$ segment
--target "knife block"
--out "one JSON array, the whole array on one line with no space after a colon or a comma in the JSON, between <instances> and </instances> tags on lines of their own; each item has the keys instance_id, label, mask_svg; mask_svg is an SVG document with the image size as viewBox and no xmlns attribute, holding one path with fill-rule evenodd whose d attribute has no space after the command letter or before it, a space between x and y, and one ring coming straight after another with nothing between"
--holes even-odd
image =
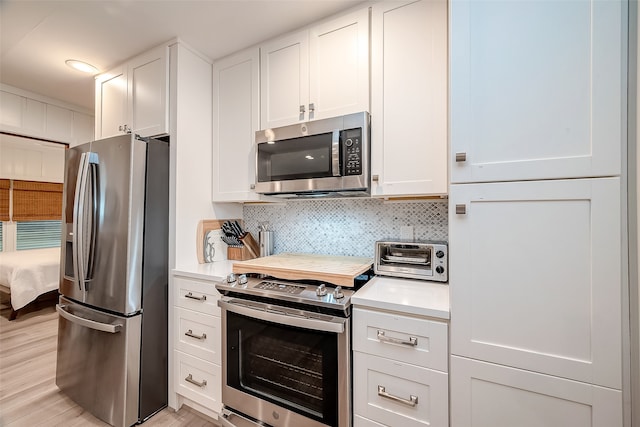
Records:
<instances>
[{"instance_id":1,"label":"knife block","mask_svg":"<svg viewBox=\"0 0 640 427\"><path fill-rule=\"evenodd\" d=\"M244 261L256 258L250 254L248 249L245 245L241 247L227 247L227 260L235 260Z\"/></svg>"},{"instance_id":2,"label":"knife block","mask_svg":"<svg viewBox=\"0 0 640 427\"><path fill-rule=\"evenodd\" d=\"M258 258L259 256L259 245L252 236L251 233L246 233L244 237L240 238L240 240L244 245L241 247L227 247L227 258L230 260L238 260L243 261Z\"/></svg>"}]
</instances>

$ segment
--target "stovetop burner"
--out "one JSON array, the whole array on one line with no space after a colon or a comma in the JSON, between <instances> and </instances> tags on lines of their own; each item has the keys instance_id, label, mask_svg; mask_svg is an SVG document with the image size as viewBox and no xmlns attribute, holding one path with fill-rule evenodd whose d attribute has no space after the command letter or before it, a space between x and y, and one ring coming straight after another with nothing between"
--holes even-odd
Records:
<instances>
[{"instance_id":1,"label":"stovetop burner","mask_svg":"<svg viewBox=\"0 0 640 427\"><path fill-rule=\"evenodd\" d=\"M341 311L348 314L351 303L351 296L374 275L372 270L356 278L353 288L346 288L328 283L315 280L302 280L292 281L269 277L248 277L249 275L240 275L230 274L226 280L216 284L216 288L222 295L234 295L242 298L259 300L287 306L306 307L314 307Z\"/></svg>"}]
</instances>

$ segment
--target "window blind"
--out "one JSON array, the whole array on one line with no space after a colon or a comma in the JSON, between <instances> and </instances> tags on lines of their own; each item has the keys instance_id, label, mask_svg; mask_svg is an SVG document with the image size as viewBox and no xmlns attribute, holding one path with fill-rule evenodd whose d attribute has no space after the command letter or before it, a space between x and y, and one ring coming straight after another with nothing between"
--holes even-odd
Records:
<instances>
[{"instance_id":1,"label":"window blind","mask_svg":"<svg viewBox=\"0 0 640 427\"><path fill-rule=\"evenodd\" d=\"M10 194L9 196L10 188L10 179L0 179L0 221L9 221L10 217L9 216L9 208Z\"/></svg>"},{"instance_id":2,"label":"window blind","mask_svg":"<svg viewBox=\"0 0 640 427\"><path fill-rule=\"evenodd\" d=\"M16 249L21 250L42 248L57 247L61 245L61 221L37 221L21 222L17 223Z\"/></svg>"},{"instance_id":3,"label":"window blind","mask_svg":"<svg viewBox=\"0 0 640 427\"><path fill-rule=\"evenodd\" d=\"M0 252L4 251L3 250L3 224L0 220Z\"/></svg>"},{"instance_id":4,"label":"window blind","mask_svg":"<svg viewBox=\"0 0 640 427\"><path fill-rule=\"evenodd\" d=\"M59 183L55 183L13 180L13 203L12 221L26 221L61 220L62 216L62 198L63 184Z\"/></svg>"}]
</instances>

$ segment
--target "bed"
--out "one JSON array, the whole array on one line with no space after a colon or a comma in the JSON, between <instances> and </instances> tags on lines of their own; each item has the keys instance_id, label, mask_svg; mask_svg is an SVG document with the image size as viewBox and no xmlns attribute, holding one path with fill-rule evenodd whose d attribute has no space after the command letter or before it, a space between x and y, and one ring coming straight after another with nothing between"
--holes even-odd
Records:
<instances>
[{"instance_id":1,"label":"bed","mask_svg":"<svg viewBox=\"0 0 640 427\"><path fill-rule=\"evenodd\" d=\"M53 248L0 252L0 290L10 294L12 312L10 316L10 320L16 319L17 311L44 294L58 289L59 281L60 255L60 247Z\"/></svg>"}]
</instances>

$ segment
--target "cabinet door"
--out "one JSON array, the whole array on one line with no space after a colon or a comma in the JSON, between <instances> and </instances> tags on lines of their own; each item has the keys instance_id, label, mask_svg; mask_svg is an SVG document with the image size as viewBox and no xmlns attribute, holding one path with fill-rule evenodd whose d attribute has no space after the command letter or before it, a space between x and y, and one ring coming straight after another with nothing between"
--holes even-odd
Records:
<instances>
[{"instance_id":1,"label":"cabinet door","mask_svg":"<svg viewBox=\"0 0 640 427\"><path fill-rule=\"evenodd\" d=\"M314 27L310 30L309 45L309 103L307 107L309 120L325 118L364 111L369 111L369 9L365 8Z\"/></svg>"},{"instance_id":2,"label":"cabinet door","mask_svg":"<svg viewBox=\"0 0 640 427\"><path fill-rule=\"evenodd\" d=\"M508 427L512 426L525 427L565 427L569 426L596 427L622 426L622 392L592 385L498 365L452 356L451 365L451 427Z\"/></svg>"},{"instance_id":3,"label":"cabinet door","mask_svg":"<svg viewBox=\"0 0 640 427\"><path fill-rule=\"evenodd\" d=\"M291 124L306 120L306 110L308 102L309 86L309 74L308 31L302 31L270 42L261 46L261 128L269 128Z\"/></svg>"},{"instance_id":4,"label":"cabinet door","mask_svg":"<svg viewBox=\"0 0 640 427\"><path fill-rule=\"evenodd\" d=\"M450 230L451 353L617 389L621 388L621 193L619 177L595 179L452 185L450 192L449 224Z\"/></svg>"},{"instance_id":5,"label":"cabinet door","mask_svg":"<svg viewBox=\"0 0 640 427\"><path fill-rule=\"evenodd\" d=\"M213 172L212 177L213 201L242 201L259 200L258 196L250 187L255 181L255 133L260 127L259 82L259 49L255 48L237 54L214 63L213 68Z\"/></svg>"},{"instance_id":6,"label":"cabinet door","mask_svg":"<svg viewBox=\"0 0 640 427\"><path fill-rule=\"evenodd\" d=\"M48 139L64 142L70 142L73 138L73 111L65 108L63 108L49 104L46 104L46 134Z\"/></svg>"},{"instance_id":7,"label":"cabinet door","mask_svg":"<svg viewBox=\"0 0 640 427\"><path fill-rule=\"evenodd\" d=\"M451 2L451 136L452 160L459 152L461 159L452 166L451 182L469 182L607 176L620 174L620 161L624 99L626 92L624 46L627 37L622 25L626 20L626 2L585 0L562 2L535 1L521 2L467 0Z\"/></svg>"},{"instance_id":8,"label":"cabinet door","mask_svg":"<svg viewBox=\"0 0 640 427\"><path fill-rule=\"evenodd\" d=\"M0 123L2 130L14 131L22 128L23 103L26 101L24 97L5 91L0 91Z\"/></svg>"},{"instance_id":9,"label":"cabinet door","mask_svg":"<svg viewBox=\"0 0 640 427\"><path fill-rule=\"evenodd\" d=\"M101 139L123 134L123 128L127 122L127 85L126 66L121 66L96 78L96 94L95 125L95 139Z\"/></svg>"},{"instance_id":10,"label":"cabinet door","mask_svg":"<svg viewBox=\"0 0 640 427\"><path fill-rule=\"evenodd\" d=\"M447 2L443 0L430 1L399 2L393 1L373 4L372 13L372 118L371 122L372 142L372 196L439 195L447 194L447 33Z\"/></svg>"},{"instance_id":11,"label":"cabinet door","mask_svg":"<svg viewBox=\"0 0 640 427\"><path fill-rule=\"evenodd\" d=\"M161 46L131 60L128 65L128 104L129 118L127 122L133 133L143 136L154 136L169 133L168 120L168 66L168 46Z\"/></svg>"},{"instance_id":12,"label":"cabinet door","mask_svg":"<svg viewBox=\"0 0 640 427\"><path fill-rule=\"evenodd\" d=\"M85 143L94 140L94 117L89 115L73 111L73 116L73 140L70 146L73 146Z\"/></svg>"}]
</instances>

